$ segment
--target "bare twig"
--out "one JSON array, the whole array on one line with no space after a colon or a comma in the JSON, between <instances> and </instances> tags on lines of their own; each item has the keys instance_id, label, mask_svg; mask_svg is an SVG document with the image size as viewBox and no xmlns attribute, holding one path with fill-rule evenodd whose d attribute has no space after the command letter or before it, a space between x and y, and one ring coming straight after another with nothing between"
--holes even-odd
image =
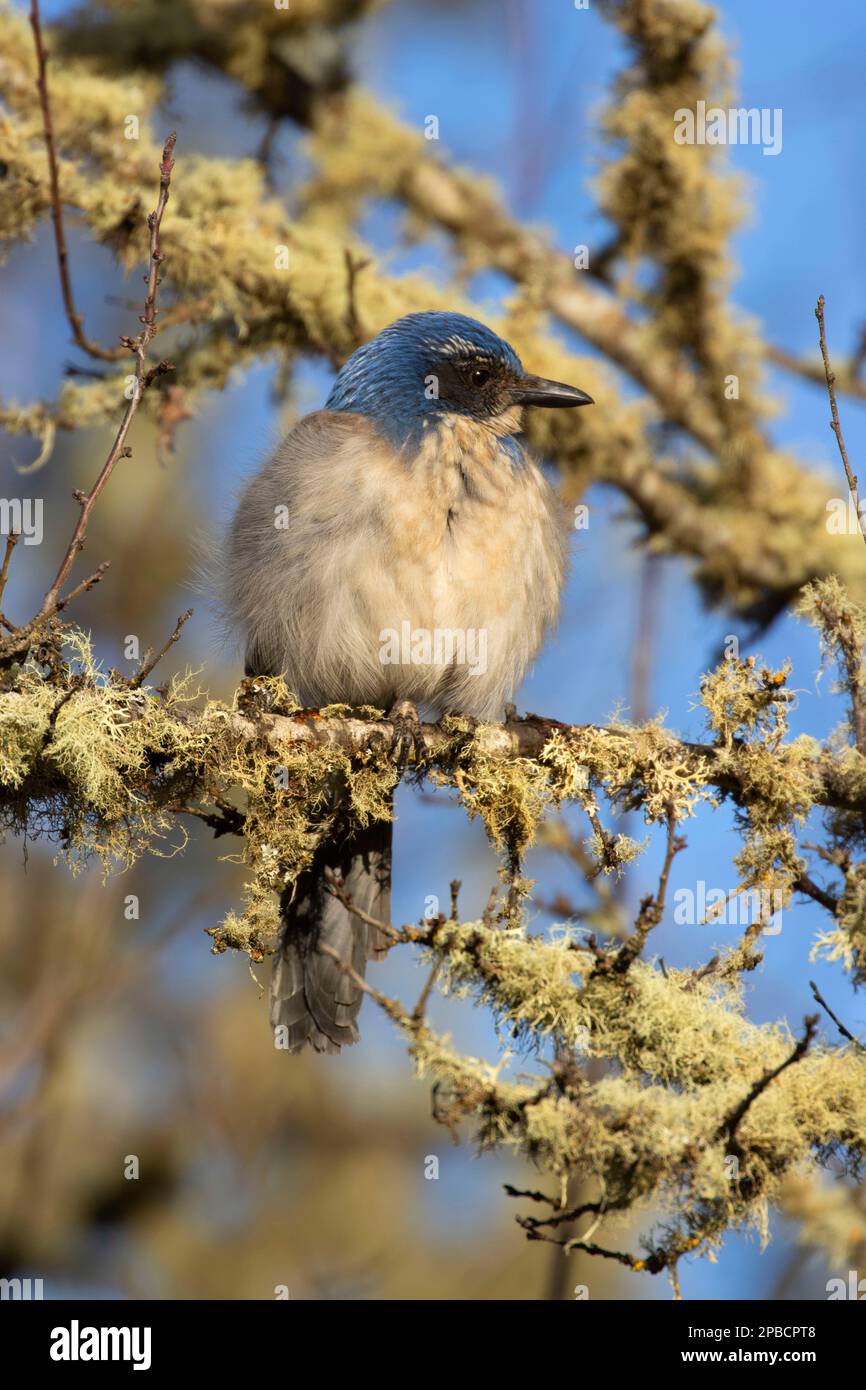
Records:
<instances>
[{"instance_id":1,"label":"bare twig","mask_svg":"<svg viewBox=\"0 0 866 1390\"><path fill-rule=\"evenodd\" d=\"M459 892L462 885L460 880L456 879L450 881L450 918L455 921L458 920L458 904Z\"/></svg>"},{"instance_id":2,"label":"bare twig","mask_svg":"<svg viewBox=\"0 0 866 1390\"><path fill-rule=\"evenodd\" d=\"M669 877L674 858L686 847L686 839L676 834L677 820L674 805L668 805L666 821L667 833L666 850L656 893L643 899L635 926L635 930L618 951L614 968L619 973L626 971L642 950L649 932L661 922L664 914Z\"/></svg>"},{"instance_id":3,"label":"bare twig","mask_svg":"<svg viewBox=\"0 0 866 1390\"><path fill-rule=\"evenodd\" d=\"M364 335L360 322L357 310L356 295L356 283L358 274L371 263L369 259L356 259L350 249L346 248L344 253L347 275L347 322L351 340L356 346L361 344L364 340Z\"/></svg>"},{"instance_id":4,"label":"bare twig","mask_svg":"<svg viewBox=\"0 0 866 1390\"><path fill-rule=\"evenodd\" d=\"M5 552L0 573L0 602L1 604L7 581L10 563L13 551L18 541L19 537L18 533L11 532L7 535Z\"/></svg>"},{"instance_id":5,"label":"bare twig","mask_svg":"<svg viewBox=\"0 0 866 1390\"><path fill-rule=\"evenodd\" d=\"M590 799L584 803L584 808L597 841L601 852L600 857L587 873L587 882L591 882L606 869L613 870L617 868L618 862L615 851L616 837L607 831L602 824L596 807Z\"/></svg>"},{"instance_id":6,"label":"bare twig","mask_svg":"<svg viewBox=\"0 0 866 1390\"><path fill-rule=\"evenodd\" d=\"M821 294L818 299L815 312L819 327L819 340L831 410L831 426L836 438L850 492L856 508L861 532L866 542L866 518L862 514L858 488L858 480L851 468L842 432L837 405L835 389L836 378L831 366L827 346L824 316L825 297Z\"/></svg>"},{"instance_id":7,"label":"bare twig","mask_svg":"<svg viewBox=\"0 0 866 1390\"><path fill-rule=\"evenodd\" d=\"M26 648L31 634L36 628L60 611L79 593L90 587L101 578L106 566L100 566L95 575L62 599L61 592L77 555L84 547L88 523L94 506L119 460L132 454L125 441L143 394L157 375L172 369L172 364L164 361L147 370L147 351L155 330L157 289L160 282L159 268L164 258L160 248L160 228L169 194L176 134L171 133L165 142L160 167L160 186L157 207L148 217L150 232L150 254L144 315L140 318L142 330L135 339L124 339L124 346L136 356L134 385L111 449L96 480L88 494L78 491L74 494L81 510L70 541L55 577L46 593L39 611L34 619L0 644L0 657L7 658Z\"/></svg>"},{"instance_id":8,"label":"bare twig","mask_svg":"<svg viewBox=\"0 0 866 1390\"><path fill-rule=\"evenodd\" d=\"M168 651L172 645L178 641L182 628L193 615L193 609L189 609L180 616L171 635L155 655L150 648L146 653L137 672L130 682L132 687L140 687L143 682Z\"/></svg>"},{"instance_id":9,"label":"bare twig","mask_svg":"<svg viewBox=\"0 0 866 1390\"><path fill-rule=\"evenodd\" d=\"M494 885L491 889L482 916L482 921L484 925L488 927L492 926L495 920L498 902L499 892L498 885Z\"/></svg>"},{"instance_id":10,"label":"bare twig","mask_svg":"<svg viewBox=\"0 0 866 1390\"><path fill-rule=\"evenodd\" d=\"M344 961L337 950L320 941L315 948L318 952L334 960L341 971L361 992L370 997L402 1028L408 1033L418 1033L424 1030L423 1021L414 1019L406 1013L399 1001L385 995L373 987L349 964Z\"/></svg>"},{"instance_id":11,"label":"bare twig","mask_svg":"<svg viewBox=\"0 0 866 1390\"><path fill-rule=\"evenodd\" d=\"M353 898L344 887L337 873L329 867L325 867L323 876L328 891L357 919L383 933L395 942L402 939L401 933L396 929L382 920L374 917L355 905Z\"/></svg>"},{"instance_id":12,"label":"bare twig","mask_svg":"<svg viewBox=\"0 0 866 1390\"><path fill-rule=\"evenodd\" d=\"M838 898L824 889L814 882L809 875L803 872L797 878L792 885L795 891L799 892L817 902L825 908L834 916L838 905Z\"/></svg>"},{"instance_id":13,"label":"bare twig","mask_svg":"<svg viewBox=\"0 0 866 1390\"><path fill-rule=\"evenodd\" d=\"M160 248L160 227L170 191L170 180L174 165L173 152L177 135L172 132L165 141L160 168L160 189L156 210L147 217L150 234L149 270L144 314L141 319L143 329L135 339L124 338L124 344L136 357L135 382L115 440L101 471L89 494L81 501L81 512L71 540L54 580L46 594L39 616L44 619L56 609L58 596L76 556L83 547L91 511L120 458L127 456L126 438L144 392L156 376L172 369L171 364L162 362L152 369L146 369L147 351L155 330L157 289L160 282L159 268L164 258Z\"/></svg>"},{"instance_id":14,"label":"bare twig","mask_svg":"<svg viewBox=\"0 0 866 1390\"><path fill-rule=\"evenodd\" d=\"M859 1050L866 1051L866 1047L856 1038L837 1016L823 997L814 981L810 981L809 984L816 1002L823 1008L834 1023L842 1036L853 1043Z\"/></svg>"},{"instance_id":15,"label":"bare twig","mask_svg":"<svg viewBox=\"0 0 866 1390\"><path fill-rule=\"evenodd\" d=\"M412 1019L420 1023L424 1019L428 1003L440 969L440 963L437 959L432 966L412 1014Z\"/></svg>"},{"instance_id":16,"label":"bare twig","mask_svg":"<svg viewBox=\"0 0 866 1390\"><path fill-rule=\"evenodd\" d=\"M508 1197L530 1200L539 1203L543 1203L555 1208L558 1204L557 1199L539 1190L527 1190L519 1189L510 1184L506 1183L502 1187Z\"/></svg>"},{"instance_id":17,"label":"bare twig","mask_svg":"<svg viewBox=\"0 0 866 1390\"><path fill-rule=\"evenodd\" d=\"M715 972L719 965L721 957L717 954L703 965L694 971L687 982L683 985L684 992L693 992L698 983Z\"/></svg>"},{"instance_id":18,"label":"bare twig","mask_svg":"<svg viewBox=\"0 0 866 1390\"><path fill-rule=\"evenodd\" d=\"M47 57L42 34L38 0L31 0L29 17L34 39L37 63L37 84L43 121L43 133L48 161L51 202L51 212L61 288L65 312L71 328L75 344L93 357L106 361L116 361L123 357L125 350L123 346L106 349L88 337L84 332L83 317L76 307L71 283L59 185L59 171L54 136L52 115L47 80Z\"/></svg>"},{"instance_id":19,"label":"bare twig","mask_svg":"<svg viewBox=\"0 0 866 1390\"><path fill-rule=\"evenodd\" d=\"M54 614L60 613L75 599L91 589L102 580L111 563L106 561L101 563L94 572L78 584L64 596L57 600L53 610ZM32 625L36 627L36 622Z\"/></svg>"}]
</instances>

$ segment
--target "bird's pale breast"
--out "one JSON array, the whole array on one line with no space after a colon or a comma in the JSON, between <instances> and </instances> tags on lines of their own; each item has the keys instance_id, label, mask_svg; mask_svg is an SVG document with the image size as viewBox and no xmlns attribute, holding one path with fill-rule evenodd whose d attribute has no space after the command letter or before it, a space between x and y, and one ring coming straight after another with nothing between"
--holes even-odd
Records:
<instances>
[{"instance_id":1,"label":"bird's pale breast","mask_svg":"<svg viewBox=\"0 0 866 1390\"><path fill-rule=\"evenodd\" d=\"M566 530L561 506L535 462L486 427L461 416L442 416L424 431L416 453L398 452L376 434L365 417L321 412L300 422L249 486L238 513L229 567L235 605L249 633L248 659L253 667L284 671L291 686L311 705L337 700L386 706L395 699L498 719L557 615L565 565ZM281 503L289 510L286 528L274 527L274 517Z\"/></svg>"}]
</instances>

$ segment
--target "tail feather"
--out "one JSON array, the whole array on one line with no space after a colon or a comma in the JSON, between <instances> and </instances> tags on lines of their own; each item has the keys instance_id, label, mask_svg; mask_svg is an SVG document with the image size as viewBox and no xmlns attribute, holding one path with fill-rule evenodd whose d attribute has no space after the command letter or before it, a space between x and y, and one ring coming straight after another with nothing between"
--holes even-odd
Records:
<instances>
[{"instance_id":1,"label":"tail feather","mask_svg":"<svg viewBox=\"0 0 866 1390\"><path fill-rule=\"evenodd\" d=\"M357 1018L364 994L346 967L363 980L367 960L379 958L387 951L388 937L376 927L370 927L328 890L326 869L338 874L355 908L387 924L390 920L390 896L392 823L379 821L366 828L332 836L317 849L311 865L299 878L292 893L285 893L282 905L282 926L271 979L270 1020L273 1028L286 1030L279 1043L295 1054L308 1045L318 1052L333 1053L358 1041ZM336 953L337 959L319 949L323 944Z\"/></svg>"}]
</instances>

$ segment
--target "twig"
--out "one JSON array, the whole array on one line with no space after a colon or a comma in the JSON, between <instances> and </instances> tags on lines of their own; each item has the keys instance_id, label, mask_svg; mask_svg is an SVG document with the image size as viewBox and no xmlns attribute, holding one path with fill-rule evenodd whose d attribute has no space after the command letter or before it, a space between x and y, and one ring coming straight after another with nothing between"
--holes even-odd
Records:
<instances>
[{"instance_id":1,"label":"twig","mask_svg":"<svg viewBox=\"0 0 866 1390\"><path fill-rule=\"evenodd\" d=\"M495 920L499 893L498 885L494 885L491 889L482 916L482 923L488 927L492 926Z\"/></svg>"},{"instance_id":2,"label":"twig","mask_svg":"<svg viewBox=\"0 0 866 1390\"><path fill-rule=\"evenodd\" d=\"M62 609L79 593L90 587L101 578L106 566L100 566L95 575L64 598L59 596L77 555L84 547L88 522L94 506L119 460L132 452L126 445L126 438L144 392L157 375L172 369L172 364L162 361L155 368L146 369L147 351L155 330L157 289L160 282L159 269L164 257L160 248L160 227L169 196L171 172L174 166L173 152L177 136L172 132L165 141L160 168L160 190L156 209L148 217L150 232L150 251L145 310L140 319L143 327L136 339L124 339L124 346L136 355L136 366L134 387L106 461L89 493L74 493L81 509L73 534L59 568L35 618L0 644L0 657L10 657L24 648L31 632Z\"/></svg>"},{"instance_id":3,"label":"twig","mask_svg":"<svg viewBox=\"0 0 866 1390\"><path fill-rule=\"evenodd\" d=\"M16 626L0 614L0 620L10 633L9 637L0 641L0 661L6 662L22 652L29 646L32 635L45 620L39 615L21 626ZM103 561L93 573L83 580L57 602L52 616L59 614L75 599L92 588L101 581L110 565L109 561Z\"/></svg>"},{"instance_id":4,"label":"twig","mask_svg":"<svg viewBox=\"0 0 866 1390\"><path fill-rule=\"evenodd\" d=\"M226 834L244 835L246 818L244 814L227 803L222 803L218 812L206 812L202 809L184 805L170 806L171 813L190 815L199 819L214 831L214 839Z\"/></svg>"},{"instance_id":5,"label":"twig","mask_svg":"<svg viewBox=\"0 0 866 1390\"><path fill-rule=\"evenodd\" d=\"M677 821L675 807L669 803L666 816L667 832L666 851L656 893L643 899L633 934L620 946L613 969L618 973L625 973L643 949L648 933L661 922L664 914L669 877L674 857L686 847L685 838L676 834Z\"/></svg>"},{"instance_id":6,"label":"twig","mask_svg":"<svg viewBox=\"0 0 866 1390\"><path fill-rule=\"evenodd\" d=\"M459 892L462 885L460 880L456 879L450 881L450 918L455 921L458 920L458 902Z\"/></svg>"},{"instance_id":7,"label":"twig","mask_svg":"<svg viewBox=\"0 0 866 1390\"><path fill-rule=\"evenodd\" d=\"M413 1020L419 1023L423 1021L425 1016L428 1002L440 970L440 960L434 962L412 1014Z\"/></svg>"},{"instance_id":8,"label":"twig","mask_svg":"<svg viewBox=\"0 0 866 1390\"><path fill-rule=\"evenodd\" d=\"M815 311L818 322L820 346L831 409L831 427L836 437L850 492L856 507L859 527L866 542L866 517L863 516L858 491L858 479L851 469L841 427L836 399L835 386L836 378L831 366L827 346L824 316L825 296L819 295Z\"/></svg>"},{"instance_id":9,"label":"twig","mask_svg":"<svg viewBox=\"0 0 866 1390\"><path fill-rule=\"evenodd\" d=\"M616 869L618 863L615 852L616 837L605 829L601 822L597 809L591 802L587 802L584 807L592 829L601 849L601 857L594 866L592 871L587 874L587 882L591 882L596 877L605 869Z\"/></svg>"},{"instance_id":10,"label":"twig","mask_svg":"<svg viewBox=\"0 0 866 1390\"><path fill-rule=\"evenodd\" d=\"M747 1094L719 1127L718 1136L726 1139L733 1152L741 1152L736 1136L740 1124L753 1103L784 1070L800 1061L807 1051L816 1033L819 1015L808 1015L804 1021L804 1035L797 1043L790 1055L776 1067L767 1072L752 1086Z\"/></svg>"},{"instance_id":11,"label":"twig","mask_svg":"<svg viewBox=\"0 0 866 1390\"><path fill-rule=\"evenodd\" d=\"M720 956L716 954L703 965L694 971L683 987L685 992L693 992L697 984L704 979L715 972L719 965L720 961Z\"/></svg>"},{"instance_id":12,"label":"twig","mask_svg":"<svg viewBox=\"0 0 866 1390\"><path fill-rule=\"evenodd\" d=\"M7 535L5 552L2 565L2 569L0 569L0 604L5 590L12 553L19 539L19 534L13 531Z\"/></svg>"},{"instance_id":13,"label":"twig","mask_svg":"<svg viewBox=\"0 0 866 1390\"><path fill-rule=\"evenodd\" d=\"M336 872L331 867L324 867L323 876L328 891L353 915L361 921L388 936L395 942L402 939L402 934L389 924L380 919L374 917L355 905L352 897L343 886Z\"/></svg>"},{"instance_id":14,"label":"twig","mask_svg":"<svg viewBox=\"0 0 866 1390\"><path fill-rule=\"evenodd\" d=\"M644 1260L638 1258L626 1252L614 1251L580 1239L566 1238L557 1238L549 1236L534 1228L525 1228L524 1219L516 1218L518 1224L524 1227L528 1240L543 1241L563 1247L566 1253L577 1251L602 1258L613 1260L635 1271L644 1270L651 1273L659 1272L667 1262L667 1258L660 1255Z\"/></svg>"},{"instance_id":15,"label":"twig","mask_svg":"<svg viewBox=\"0 0 866 1390\"><path fill-rule=\"evenodd\" d=\"M83 325L83 317L76 307L71 283L59 185L59 175L47 78L47 57L42 34L38 0L31 0L29 17L34 39L37 63L37 84L43 121L43 132L48 161L52 220L63 301L75 344L93 357L106 361L117 361L125 354L123 346L106 349L86 336Z\"/></svg>"},{"instance_id":16,"label":"twig","mask_svg":"<svg viewBox=\"0 0 866 1390\"><path fill-rule=\"evenodd\" d=\"M57 600L54 609L55 614L61 612L75 599L91 589L101 581L110 565L110 561L103 561L93 573L83 580L64 596ZM36 626L40 619L34 621L32 626Z\"/></svg>"},{"instance_id":17,"label":"twig","mask_svg":"<svg viewBox=\"0 0 866 1390\"><path fill-rule=\"evenodd\" d=\"M814 900L824 907L835 917L838 904L838 898L822 888L812 880L810 876L805 873L801 873L794 882L792 886L794 890Z\"/></svg>"},{"instance_id":18,"label":"twig","mask_svg":"<svg viewBox=\"0 0 866 1390\"><path fill-rule=\"evenodd\" d=\"M347 274L347 297L348 303L346 319L352 342L357 346L363 342L364 336L357 312L356 295L356 282L359 272L367 267L371 263L369 258L356 260L350 248L345 248L344 255Z\"/></svg>"},{"instance_id":19,"label":"twig","mask_svg":"<svg viewBox=\"0 0 866 1390\"><path fill-rule=\"evenodd\" d=\"M140 320L144 326L136 339L124 338L124 344L136 357L135 383L114 442L103 467L89 494L81 501L81 512L71 540L54 580L46 594L39 616L44 619L56 609L58 596L77 554L83 547L91 511L120 458L129 455L124 443L143 394L157 374L173 369L170 363L161 363L146 371L147 351L155 329L157 288L160 282L159 267L164 258L160 248L160 231L162 219L169 196L176 133L171 133L165 141L160 168L160 190L156 210L147 217L150 234L150 253L144 316Z\"/></svg>"},{"instance_id":20,"label":"twig","mask_svg":"<svg viewBox=\"0 0 866 1390\"><path fill-rule=\"evenodd\" d=\"M557 1207L557 1199L539 1190L525 1190L519 1189L510 1184L506 1183L502 1185L506 1195L515 1198L530 1200L539 1203L543 1203L555 1208Z\"/></svg>"},{"instance_id":21,"label":"twig","mask_svg":"<svg viewBox=\"0 0 866 1390\"><path fill-rule=\"evenodd\" d=\"M607 1203L603 1201L589 1201L567 1210L557 1211L551 1216L543 1218L521 1215L515 1219L524 1230L536 1230L547 1227L554 1228L564 1224L572 1224L583 1215L602 1215L607 1211L619 1210L624 1203ZM509 1195L519 1195L532 1197L532 1193L518 1194L513 1192Z\"/></svg>"},{"instance_id":22,"label":"twig","mask_svg":"<svg viewBox=\"0 0 866 1390\"><path fill-rule=\"evenodd\" d=\"M344 961L336 949L320 941L316 946L317 952L332 958L345 976L363 993L369 996L396 1022L409 1033L420 1033L423 1029L423 1023L407 1014L398 1001L385 995L374 988L349 964Z\"/></svg>"},{"instance_id":23,"label":"twig","mask_svg":"<svg viewBox=\"0 0 866 1390\"><path fill-rule=\"evenodd\" d=\"M135 676L131 679L130 684L133 688L140 687L145 679L168 651L172 645L178 641L182 628L192 616L194 610L190 608L184 614L179 617L172 633L159 651L154 655L151 648L147 651Z\"/></svg>"},{"instance_id":24,"label":"twig","mask_svg":"<svg viewBox=\"0 0 866 1390\"><path fill-rule=\"evenodd\" d=\"M842 1036L853 1043L860 1050L866 1052L866 1046L860 1042L840 1020L823 997L814 981L809 981L813 996L818 1004L823 1008L834 1023Z\"/></svg>"}]
</instances>

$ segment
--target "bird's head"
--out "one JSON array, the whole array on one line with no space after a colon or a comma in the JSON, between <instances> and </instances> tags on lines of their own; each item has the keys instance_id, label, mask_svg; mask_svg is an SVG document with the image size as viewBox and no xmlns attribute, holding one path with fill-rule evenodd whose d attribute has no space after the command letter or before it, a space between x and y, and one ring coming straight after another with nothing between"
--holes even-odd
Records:
<instances>
[{"instance_id":1,"label":"bird's head","mask_svg":"<svg viewBox=\"0 0 866 1390\"><path fill-rule=\"evenodd\" d=\"M592 398L578 388L527 374L513 349L482 323L457 313L431 311L412 314L396 321L354 352L340 370L325 408L367 414L396 442L401 443L443 415L464 415L505 436L520 429L521 406L573 407L592 403Z\"/></svg>"}]
</instances>

